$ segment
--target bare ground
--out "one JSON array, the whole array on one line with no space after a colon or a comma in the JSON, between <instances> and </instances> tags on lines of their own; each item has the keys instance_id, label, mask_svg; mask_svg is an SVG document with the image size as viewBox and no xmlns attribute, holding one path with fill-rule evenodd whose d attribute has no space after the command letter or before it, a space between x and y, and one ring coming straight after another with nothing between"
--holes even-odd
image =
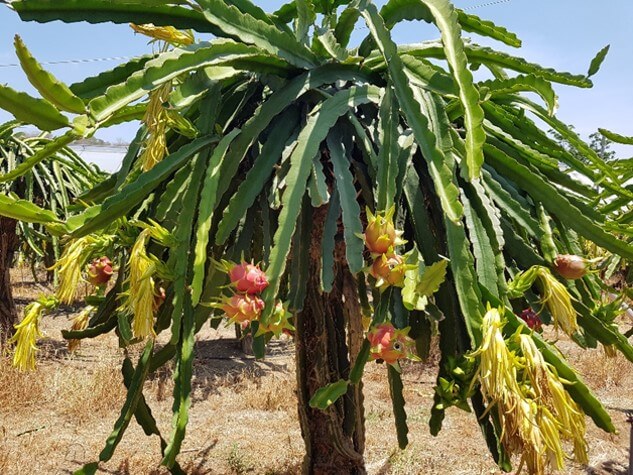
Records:
<instances>
[{"instance_id":1,"label":"bare ground","mask_svg":"<svg viewBox=\"0 0 633 475\"><path fill-rule=\"evenodd\" d=\"M67 312L43 318L44 337L38 357L38 370L33 373L17 373L0 357L0 474L70 474L87 462L96 460L124 401L125 391L120 374L120 364L125 355L114 335L107 335L85 342L73 356L68 354L59 330L69 327L72 315ZM303 450L294 397L293 345L291 340L273 341L266 360L258 361L243 354L230 329L214 330L207 327L197 336L192 405L187 435L179 461L190 474L299 474ZM403 370L411 444L405 451L398 450L384 365L368 364L365 378L367 443L366 456L368 472L372 474L500 474L489 456L474 416L455 409L448 410L443 430L437 438L429 435L428 426L436 369L433 364L406 364ZM616 435L606 434L587 421L591 464L587 467L569 465L566 474L625 474L628 464L629 429L623 411L633 408L633 375L630 364L622 357L608 358L602 350L579 351L571 342L561 341L558 345L608 408L620 433ZM111 461L101 465L98 473L121 474L167 474L160 466L160 445L157 437L148 438L133 420ZM163 434L168 437L171 425L171 368L167 368L149 378L144 393ZM22 305L45 289L27 282L15 285L16 297ZM129 352L135 359L141 349L130 348ZM28 281L22 272L17 279Z\"/></svg>"}]
</instances>

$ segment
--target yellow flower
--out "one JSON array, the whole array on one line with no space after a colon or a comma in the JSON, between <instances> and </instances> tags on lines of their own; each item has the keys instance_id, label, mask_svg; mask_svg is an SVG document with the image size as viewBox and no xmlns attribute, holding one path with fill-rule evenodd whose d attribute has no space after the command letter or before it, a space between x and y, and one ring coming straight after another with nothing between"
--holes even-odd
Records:
<instances>
[{"instance_id":1,"label":"yellow flower","mask_svg":"<svg viewBox=\"0 0 633 475\"><path fill-rule=\"evenodd\" d=\"M63 303L70 304L74 302L80 284L82 280L82 271L92 256L109 246L113 240L113 236L107 235L100 236L88 235L69 242L66 246L59 260L50 269L58 269L59 279L59 284L56 295L59 300Z\"/></svg>"},{"instance_id":2,"label":"yellow flower","mask_svg":"<svg viewBox=\"0 0 633 475\"><path fill-rule=\"evenodd\" d=\"M84 330L88 326L89 320L92 314L95 309L93 306L87 306L82 312L74 318L71 326L71 330L74 331ZM81 339L68 339L68 350L71 354L80 347L81 343Z\"/></svg>"},{"instance_id":3,"label":"yellow flower","mask_svg":"<svg viewBox=\"0 0 633 475\"><path fill-rule=\"evenodd\" d=\"M43 313L54 308L58 305L58 300L54 297L40 297L37 301L33 302L25 307L23 320L19 323L15 325L16 332L12 338L7 342L10 345L16 344L14 351L13 358L13 366L22 371L34 370L36 365L37 340L42 336L39 327L39 320Z\"/></svg>"},{"instance_id":4,"label":"yellow flower","mask_svg":"<svg viewBox=\"0 0 633 475\"><path fill-rule=\"evenodd\" d=\"M143 34L156 40L161 40L176 46L184 46L192 44L194 41L194 37L192 33L188 31L182 31L170 26L156 26L150 23L148 24L138 24L130 23L130 26L135 32Z\"/></svg>"},{"instance_id":5,"label":"yellow flower","mask_svg":"<svg viewBox=\"0 0 633 475\"><path fill-rule=\"evenodd\" d=\"M529 269L517 275L508 285L508 291L511 298L515 298L524 294L538 278L541 289L541 301L548 309L552 315L555 329L561 328L567 335L572 336L579 328L577 322L577 315L572 303L572 298L567 289L563 284L554 277L548 268L541 266L534 266Z\"/></svg>"},{"instance_id":6,"label":"yellow flower","mask_svg":"<svg viewBox=\"0 0 633 475\"><path fill-rule=\"evenodd\" d=\"M585 437L586 428L585 421L585 416L581 408L570 396L554 368L545 361L530 335L520 333L517 337L522 354L525 360L525 367L524 371L535 393L541 412L547 412L546 416L541 416L543 423L551 425L549 419L555 422L558 436L573 442L575 459L580 463L587 463L588 458ZM563 452L559 442L557 446L551 436L546 442L548 449L554 455L549 460L555 460L557 465L562 469ZM547 430L552 429L548 425Z\"/></svg>"},{"instance_id":7,"label":"yellow flower","mask_svg":"<svg viewBox=\"0 0 633 475\"><path fill-rule=\"evenodd\" d=\"M142 338L155 334L153 327L154 321L154 296L155 288L153 276L156 268L154 261L147 255L146 245L151 233L149 228L142 231L139 235L131 251L128 263L129 271L127 298L122 307L123 310L133 315L133 331L135 337Z\"/></svg>"},{"instance_id":8,"label":"yellow flower","mask_svg":"<svg viewBox=\"0 0 633 475\"><path fill-rule=\"evenodd\" d=\"M147 127L149 136L146 141L140 160L142 170L146 172L150 170L158 163L162 161L167 152L166 137L166 133L168 121L168 117L163 104L167 102L172 89L172 82L168 82L149 93L149 102L143 118L143 121Z\"/></svg>"},{"instance_id":9,"label":"yellow flower","mask_svg":"<svg viewBox=\"0 0 633 475\"><path fill-rule=\"evenodd\" d=\"M545 304L552 315L555 329L561 328L567 335L572 336L578 329L576 313L571 301L571 296L565 286L553 276L550 270L544 267L539 267L539 277L542 288L542 302Z\"/></svg>"},{"instance_id":10,"label":"yellow flower","mask_svg":"<svg viewBox=\"0 0 633 475\"><path fill-rule=\"evenodd\" d=\"M475 379L479 378L482 388L482 392L492 400L506 400L509 393L521 393L517 382L516 355L508 349L502 331L504 324L501 319L500 311L495 308L489 308L483 318L482 325L482 344L470 357L479 357L479 364Z\"/></svg>"},{"instance_id":11,"label":"yellow flower","mask_svg":"<svg viewBox=\"0 0 633 475\"><path fill-rule=\"evenodd\" d=\"M13 366L22 371L34 370L36 365L37 340L41 337L41 333L39 329L39 319L44 309L43 305L38 302L34 302L25 307L25 315L23 319L19 324L15 325L16 332L14 336L9 340L9 344L16 344L13 356Z\"/></svg>"},{"instance_id":12,"label":"yellow flower","mask_svg":"<svg viewBox=\"0 0 633 475\"><path fill-rule=\"evenodd\" d=\"M508 454L521 454L520 466L524 465L531 474L544 474L548 466L558 471L564 467L565 454L561 440L568 440L574 444L574 456L579 463L587 463L584 414L581 409L571 398L553 367L547 363L530 335L517 332L507 341L503 335L503 323L500 310L489 308L482 321L482 345L470 355L479 359L479 364L474 382L479 382L482 393L489 407L496 408L502 428L501 441Z\"/></svg>"}]
</instances>

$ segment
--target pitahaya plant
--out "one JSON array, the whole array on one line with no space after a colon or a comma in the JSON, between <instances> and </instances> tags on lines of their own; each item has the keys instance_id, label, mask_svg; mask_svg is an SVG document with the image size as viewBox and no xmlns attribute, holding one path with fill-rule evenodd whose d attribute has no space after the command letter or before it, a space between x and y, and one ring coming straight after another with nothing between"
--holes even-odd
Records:
<instances>
[{"instance_id":1,"label":"pitahaya plant","mask_svg":"<svg viewBox=\"0 0 633 475\"><path fill-rule=\"evenodd\" d=\"M448 406L473 411L497 464L510 471L512 456L530 455L530 470L539 474L561 461L562 449L548 455L539 438L512 437L501 422L546 432L551 442L588 415L598 427L613 433L611 417L558 351L514 313L537 298L549 309L556 325L572 336L602 342L633 360L633 349L624 336L592 309L604 285L592 273L575 283L557 280L546 265L558 254L579 254L576 234L623 258L633 258L633 246L611 234L629 232L611 213L633 198L622 178L554 114L557 104L554 83L588 88L606 53L605 49L591 62L589 75L560 72L463 39L462 30L516 47L521 45L515 33L456 8L447 0L389 0L379 9L371 0L295 0L269 14L249 0L194 0L187 2L89 2L78 9L76 0L13 0L9 5L25 19L133 23L138 31L165 42L153 57L136 58L113 70L65 88L49 74L45 83L34 80L42 98L29 97L0 85L3 106L21 119L51 130L67 130L51 144L51 149L123 120L142 119L143 125L120 171L91 194L94 206L65 224L31 203L16 216L39 220L71 239L111 234L119 237L112 259L121 263L139 241L138 223L165 228L137 248L137 266L123 266L116 283L103 299L87 329L70 334L75 340L117 327L123 343L145 339L146 345L131 378L128 402L99 460L108 461L133 414L144 414L147 433L159 433L142 393L144 380L159 361L175 360L174 424L169 443L162 444L162 464L174 473L182 473L176 459L183 442L190 407L196 331L208 320L217 324L225 314L251 325L257 357L289 313L295 330L298 403L302 433L306 440L305 473L365 473L362 374L372 355L385 361L399 446L408 445L404 382L394 365L402 359L398 345L409 346L405 331L421 347L436 329L442 354L430 422L432 433L438 433ZM544 408L535 414L501 400L504 390L524 405L534 399L516 384L511 345L525 362L526 377L545 371L558 400L573 408L573 424L553 424ZM394 43L391 30L405 20L420 20L439 33L439 40L406 45ZM592 165L584 164L550 137L542 123L573 145ZM222 259L241 262L231 268L234 295L227 297L227 276L215 263ZM158 279L166 287L167 301L154 313L152 294ZM154 334L168 333L168 349L154 348ZM215 38L189 45L194 36L176 30L192 30ZM126 318L116 316L116 301L128 301ZM32 60L26 71L43 76L42 67ZM28 169L27 165L0 180L15 179ZM371 315L368 335L363 330L363 315ZM0 213L17 212L0 201ZM495 348L508 357L497 365ZM138 318L143 332L130 328ZM225 296L225 309L213 306ZM368 278L369 268L382 283ZM491 374L500 367L509 374Z\"/></svg>"}]
</instances>

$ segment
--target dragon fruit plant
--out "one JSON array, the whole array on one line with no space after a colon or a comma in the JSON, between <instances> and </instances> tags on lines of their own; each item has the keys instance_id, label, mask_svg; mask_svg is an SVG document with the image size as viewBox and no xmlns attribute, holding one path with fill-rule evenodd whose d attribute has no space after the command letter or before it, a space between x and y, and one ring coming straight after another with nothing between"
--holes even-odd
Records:
<instances>
[{"instance_id":1,"label":"dragon fruit plant","mask_svg":"<svg viewBox=\"0 0 633 475\"><path fill-rule=\"evenodd\" d=\"M57 133L50 150L122 121L142 121L120 170L82 198L88 209L65 222L36 205L2 197L0 212L47 226L87 261L106 255L120 268L84 329L64 333L69 339L80 340L115 330L122 344L145 343L138 362L124 361L128 398L102 453L77 473L94 473L100 462L109 460L134 415L147 433L161 437L161 463L173 473L184 473L177 461L189 421L196 332L205 324L218 325L225 317L251 326L256 356L263 357L269 338L294 328L299 418L306 448L303 473L365 473L362 377L368 361L385 361L399 446L409 444L403 373L424 354L432 335L437 334L441 357L430 421L431 432L439 432L446 410L471 410L495 461L507 472L516 464L537 475L562 466L567 456L585 462L589 449L583 441L585 415L606 432L616 431L608 413L548 338L518 314L530 306L573 340L591 348L601 344L633 361L633 349L596 303L607 286L592 272L566 273L556 256L582 255L579 237L623 259L633 258L633 245L615 236L630 233L624 221L615 219L633 198L633 191L623 184L627 174L613 169L556 116L556 84L588 88L608 50L598 53L586 74L573 74L539 66L515 54L463 40L463 31L517 48L522 44L513 32L454 7L449 0L387 0L380 9L370 0L294 0L271 13L249 0L134 1L12 0L9 5L26 21L105 22L128 23L154 41L154 53L127 61L112 70L66 87L43 69L20 41L15 43L25 71L41 95L39 99L0 85L0 105L20 120ZM142 392L149 374L172 360L175 385L171 436L160 433ZM391 31L405 21L417 21L439 40L396 45ZM36 312L46 312L45 302L31 310L20 333L26 343L37 340ZM584 156L583 162L550 137L551 128ZM31 162L0 178L4 183L26 174ZM17 343L27 367L35 360ZM111 239L113 251L104 252L98 242ZM69 282L82 272L68 264ZM154 344L157 334L169 343L159 348ZM220 260L237 263L219 270ZM166 298L155 306L161 286Z\"/></svg>"}]
</instances>

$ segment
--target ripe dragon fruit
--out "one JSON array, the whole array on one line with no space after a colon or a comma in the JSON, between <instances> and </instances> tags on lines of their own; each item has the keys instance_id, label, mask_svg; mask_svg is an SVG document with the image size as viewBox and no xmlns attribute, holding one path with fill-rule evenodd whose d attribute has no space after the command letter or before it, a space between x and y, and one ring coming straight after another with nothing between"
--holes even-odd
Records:
<instances>
[{"instance_id":1,"label":"ripe dragon fruit","mask_svg":"<svg viewBox=\"0 0 633 475\"><path fill-rule=\"evenodd\" d=\"M248 294L260 294L269 284L266 274L257 266L253 264L245 262L241 263L232 265L228 270L228 274L232 284L238 292L244 292Z\"/></svg>"},{"instance_id":2,"label":"ripe dragon fruit","mask_svg":"<svg viewBox=\"0 0 633 475\"><path fill-rule=\"evenodd\" d=\"M232 323L247 323L258 319L264 307L264 301L257 296L253 295L238 293L240 294L235 294L230 297L225 297L221 306L222 309L225 313Z\"/></svg>"},{"instance_id":3,"label":"ripe dragon fruit","mask_svg":"<svg viewBox=\"0 0 633 475\"><path fill-rule=\"evenodd\" d=\"M104 256L100 258L93 260L91 264L88 267L87 271L88 277L88 281L92 284L96 286L103 285L109 281L113 274L112 262L108 257Z\"/></svg>"},{"instance_id":4,"label":"ripe dragon fruit","mask_svg":"<svg viewBox=\"0 0 633 475\"><path fill-rule=\"evenodd\" d=\"M391 323L382 323L372 328L368 334L367 337L371 346L370 351L371 360L382 360L391 365L396 365L398 360L407 358L416 360L420 359L411 352L411 346L413 341L408 337L409 328L401 329L395 329Z\"/></svg>"}]
</instances>

